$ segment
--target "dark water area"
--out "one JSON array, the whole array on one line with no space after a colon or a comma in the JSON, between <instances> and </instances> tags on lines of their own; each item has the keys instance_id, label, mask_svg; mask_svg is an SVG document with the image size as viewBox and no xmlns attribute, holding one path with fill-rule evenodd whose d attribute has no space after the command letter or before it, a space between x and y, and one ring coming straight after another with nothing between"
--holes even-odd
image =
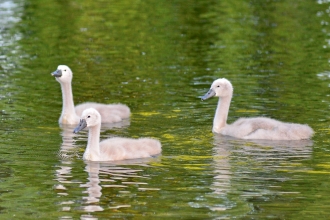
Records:
<instances>
[{"instance_id":1,"label":"dark water area","mask_svg":"<svg viewBox=\"0 0 330 220\"><path fill-rule=\"evenodd\" d=\"M310 1L196 1L192 0L144 1L67 0L63 1L0 0L0 174L0 219L301 219L329 219L330 189L329 89L330 81L330 2L326 0ZM73 72L73 95L76 104L88 101L107 103L123 103L131 107L131 118L121 123L104 125L101 131L101 139L117 136L126 137L152 137L161 140L163 148L162 154L154 158L109 162L86 162L82 158L87 142L87 132L72 134L74 126L59 126L58 121L62 106L62 98L59 84L50 74L61 64L69 65ZM310 141L245 141L211 133L212 123L217 102L215 98L202 102L201 98L216 78L227 78L234 85L234 93L228 118L228 124L241 117L265 116L283 121L308 124L316 133Z\"/></svg>"}]
</instances>

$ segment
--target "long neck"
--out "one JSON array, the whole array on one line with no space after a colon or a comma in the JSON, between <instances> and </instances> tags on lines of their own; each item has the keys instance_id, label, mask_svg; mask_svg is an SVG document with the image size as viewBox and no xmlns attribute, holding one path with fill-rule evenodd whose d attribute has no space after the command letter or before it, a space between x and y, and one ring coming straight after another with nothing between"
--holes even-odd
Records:
<instances>
[{"instance_id":1,"label":"long neck","mask_svg":"<svg viewBox=\"0 0 330 220\"><path fill-rule=\"evenodd\" d=\"M62 94L63 103L62 110L62 115L65 114L75 114L73 98L71 83L63 83L61 84Z\"/></svg>"},{"instance_id":2,"label":"long neck","mask_svg":"<svg viewBox=\"0 0 330 220\"><path fill-rule=\"evenodd\" d=\"M74 124L79 122L79 116L77 116L77 115L74 108L73 97L71 85L71 83L61 83L62 97L63 103L61 116L59 120L59 123L70 124Z\"/></svg>"},{"instance_id":3,"label":"long neck","mask_svg":"<svg viewBox=\"0 0 330 220\"><path fill-rule=\"evenodd\" d=\"M88 152L91 159L92 160L99 160L100 156L100 148L99 144L100 140L100 129L101 125L99 124L89 128L88 142L86 150L86 152Z\"/></svg>"},{"instance_id":4,"label":"long neck","mask_svg":"<svg viewBox=\"0 0 330 220\"><path fill-rule=\"evenodd\" d=\"M226 125L226 123L228 115L231 99L231 96L228 96L224 97L220 97L218 103L213 123L213 132L220 133L220 132Z\"/></svg>"}]
</instances>

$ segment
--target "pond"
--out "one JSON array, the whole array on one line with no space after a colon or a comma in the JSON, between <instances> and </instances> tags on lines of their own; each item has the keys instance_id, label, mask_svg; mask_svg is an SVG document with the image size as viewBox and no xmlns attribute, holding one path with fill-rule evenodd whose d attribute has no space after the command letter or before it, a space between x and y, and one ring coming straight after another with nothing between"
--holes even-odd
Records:
<instances>
[{"instance_id":1,"label":"pond","mask_svg":"<svg viewBox=\"0 0 330 220\"><path fill-rule=\"evenodd\" d=\"M305 1L273 0L266 1L162 0L158 1L66 0L0 0L0 111L1 115L0 136L0 219L302 219L330 219L330 129L329 125L330 47L330 0ZM61 64L69 65L73 72L73 95L76 104L88 101L127 104L131 109L131 118L122 122L102 126L101 139L112 137L154 137L162 142L162 155L151 158L110 162L87 162L82 158L87 142L87 132L73 134L74 126L58 125L62 104L62 98L59 84L50 74ZM227 78L235 86L228 119L228 124L241 117L264 116L284 121L310 125L316 133L310 141L246 141L211 133L217 98L201 101L200 97L208 91L212 82L218 78Z\"/></svg>"}]
</instances>

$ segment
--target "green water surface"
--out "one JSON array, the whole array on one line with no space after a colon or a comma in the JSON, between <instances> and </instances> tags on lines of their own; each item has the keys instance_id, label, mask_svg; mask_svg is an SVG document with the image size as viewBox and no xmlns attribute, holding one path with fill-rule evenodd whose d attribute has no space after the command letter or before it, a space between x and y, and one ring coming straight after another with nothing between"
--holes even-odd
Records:
<instances>
[{"instance_id":1,"label":"green water surface","mask_svg":"<svg viewBox=\"0 0 330 220\"><path fill-rule=\"evenodd\" d=\"M277 0L225 1L213 0L129 0L0 0L0 195L0 219L330 219L330 130L329 121L330 51L330 0L303 1ZM60 64L68 65L73 71L73 91L75 103L90 101L106 103L123 103L131 107L132 115L128 121L102 127L101 139L117 136L130 137L152 137L161 140L163 148L162 154L154 158L107 163L85 162L82 157L87 141L87 133L72 134L74 126L59 126L58 121L62 106L60 86L50 74ZM295 142L245 141L213 134L211 130L217 99L201 102L200 97L206 93L212 81L221 77L229 79L235 88L228 119L228 124L240 117L265 116L289 122L308 124L316 131L312 140Z\"/></svg>"}]
</instances>

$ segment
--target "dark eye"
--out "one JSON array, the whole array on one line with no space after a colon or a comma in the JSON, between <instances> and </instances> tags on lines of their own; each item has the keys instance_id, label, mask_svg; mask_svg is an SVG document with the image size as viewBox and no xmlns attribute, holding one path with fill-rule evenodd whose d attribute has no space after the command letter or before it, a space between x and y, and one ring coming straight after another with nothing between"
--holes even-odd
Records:
<instances>
[{"instance_id":1,"label":"dark eye","mask_svg":"<svg viewBox=\"0 0 330 220\"><path fill-rule=\"evenodd\" d=\"M86 118L90 118L90 114L89 116Z\"/></svg>"},{"instance_id":2,"label":"dark eye","mask_svg":"<svg viewBox=\"0 0 330 220\"><path fill-rule=\"evenodd\" d=\"M219 85L216 87L220 87L220 85Z\"/></svg>"},{"instance_id":3,"label":"dark eye","mask_svg":"<svg viewBox=\"0 0 330 220\"><path fill-rule=\"evenodd\" d=\"M67 69L63 70L66 71L66 70Z\"/></svg>"}]
</instances>

